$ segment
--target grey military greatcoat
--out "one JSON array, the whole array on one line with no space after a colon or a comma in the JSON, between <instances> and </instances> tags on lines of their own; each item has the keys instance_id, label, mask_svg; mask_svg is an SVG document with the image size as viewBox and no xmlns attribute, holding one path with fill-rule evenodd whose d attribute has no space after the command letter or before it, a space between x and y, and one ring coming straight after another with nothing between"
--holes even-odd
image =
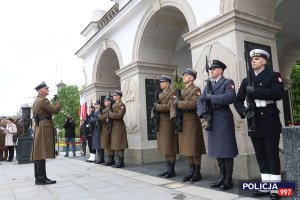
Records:
<instances>
[{"instance_id":1,"label":"grey military greatcoat","mask_svg":"<svg viewBox=\"0 0 300 200\"><path fill-rule=\"evenodd\" d=\"M212 91L211 102L213 105L212 126L212 131L207 131L208 141L208 154L210 157L221 158L228 158L235 157L238 153L234 126L233 115L230 109L229 105L233 103L236 96L234 83L231 79L227 79L222 76L216 83L212 85ZM197 103L198 110L197 111L199 116L207 112L204 105L206 94L208 93L208 89L207 84L204 90Z\"/></svg>"}]
</instances>

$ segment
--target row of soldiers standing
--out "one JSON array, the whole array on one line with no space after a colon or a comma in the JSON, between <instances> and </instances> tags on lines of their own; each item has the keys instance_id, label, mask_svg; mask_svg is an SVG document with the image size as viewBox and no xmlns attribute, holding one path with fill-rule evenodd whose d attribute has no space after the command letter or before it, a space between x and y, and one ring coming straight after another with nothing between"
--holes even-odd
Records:
<instances>
[{"instance_id":1,"label":"row of soldiers standing","mask_svg":"<svg viewBox=\"0 0 300 200\"><path fill-rule=\"evenodd\" d=\"M104 99L104 105L101 105L100 100L97 100L95 104L89 108L89 114L86 118L84 122L81 126L81 130L86 137L88 142L89 152L90 150L90 156L87 162L94 162L97 164L104 164L107 166L112 166L118 168L124 167L124 149L128 147L126 128L123 118L126 112L126 108L123 102L121 101L122 93L121 91L116 90L113 95L113 99L107 95ZM105 162L104 156L105 150L108 156L108 160ZM114 160L115 154L117 157L117 161ZM112 105L112 101L114 102Z\"/></svg>"},{"instance_id":2,"label":"row of soldiers standing","mask_svg":"<svg viewBox=\"0 0 300 200\"><path fill-rule=\"evenodd\" d=\"M222 62L218 60L213 60L209 68L212 80L211 87L207 84L204 89L202 95L199 87L192 84L197 77L197 72L189 68L184 71L183 76L184 89L181 92L181 99L176 98L170 87L171 81L170 77L162 75L160 79L160 87L162 91L159 95L159 101L154 103L154 111L159 113L159 129L157 135L158 151L165 156L166 162L166 169L158 176L172 177L176 175L174 168L177 154L186 156L188 160L190 170L188 174L184 176L183 181L187 181L196 182L202 179L200 171L201 165L201 155L206 153L202 129L202 124L199 118L205 120L210 127L206 129L208 140L208 156L216 158L220 172L220 178L211 184L211 188L219 188L226 190L233 187L232 177L233 169L233 160L238 154L238 150L236 140L233 115L229 105L233 103L241 118L248 118L248 127L252 126L251 122L254 116L257 122L255 131L249 129L248 133L253 144L260 170L262 181L280 181L279 141L281 130L281 125L279 117L279 111L275 102L283 98L283 87L282 80L279 73L270 71L265 66L270 56L268 52L260 49L255 49L250 52L252 70L251 74L252 80L252 85L247 84L247 77L243 81L236 96L234 81L230 79L224 78L223 73L227 66ZM178 109L182 111L182 129L178 134L173 120ZM278 191L263 191L257 190L253 192L253 196L259 196L270 195L270 199L279 199L278 195ZM249 93L255 102L255 112L244 103ZM207 106L208 101L212 106L212 111L208 111Z\"/></svg>"}]
</instances>

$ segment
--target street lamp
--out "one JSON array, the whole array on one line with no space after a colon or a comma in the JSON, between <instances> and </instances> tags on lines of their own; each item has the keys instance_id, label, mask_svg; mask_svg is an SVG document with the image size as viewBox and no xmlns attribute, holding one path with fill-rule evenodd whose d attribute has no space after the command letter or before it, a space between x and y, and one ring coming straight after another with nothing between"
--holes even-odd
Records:
<instances>
[{"instance_id":1,"label":"street lamp","mask_svg":"<svg viewBox=\"0 0 300 200\"><path fill-rule=\"evenodd\" d=\"M31 124L31 107L27 106L23 106L22 108L21 106L22 111L22 115L23 131L22 135L18 138L17 143L16 152L17 156L16 157L18 161L18 164L23 164L32 162L31 160L30 162L32 147L33 139L31 135L31 129L32 131Z\"/></svg>"}]
</instances>

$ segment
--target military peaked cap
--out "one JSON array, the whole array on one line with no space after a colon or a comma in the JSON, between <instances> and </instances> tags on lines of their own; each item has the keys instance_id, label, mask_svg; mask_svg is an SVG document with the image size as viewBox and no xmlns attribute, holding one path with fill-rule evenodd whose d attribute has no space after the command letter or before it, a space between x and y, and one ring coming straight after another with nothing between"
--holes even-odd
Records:
<instances>
[{"instance_id":1,"label":"military peaked cap","mask_svg":"<svg viewBox=\"0 0 300 200\"><path fill-rule=\"evenodd\" d=\"M117 90L115 90L113 96L121 96L122 97L123 96L121 91Z\"/></svg>"},{"instance_id":2,"label":"military peaked cap","mask_svg":"<svg viewBox=\"0 0 300 200\"><path fill-rule=\"evenodd\" d=\"M42 88L49 88L45 82L44 81L41 83L36 87L35 86L36 91L37 91Z\"/></svg>"},{"instance_id":3,"label":"military peaked cap","mask_svg":"<svg viewBox=\"0 0 300 200\"><path fill-rule=\"evenodd\" d=\"M224 70L228 67L222 62L218 60L214 59L211 64L209 69L216 68L220 68Z\"/></svg>"},{"instance_id":4,"label":"military peaked cap","mask_svg":"<svg viewBox=\"0 0 300 200\"><path fill-rule=\"evenodd\" d=\"M100 100L96 100L95 106L96 105L100 105L101 103L101 101Z\"/></svg>"},{"instance_id":5,"label":"military peaked cap","mask_svg":"<svg viewBox=\"0 0 300 200\"><path fill-rule=\"evenodd\" d=\"M254 57L261 57L266 59L267 60L270 56L270 55L267 51L260 49L254 49L250 52L250 56L251 58Z\"/></svg>"},{"instance_id":6,"label":"military peaked cap","mask_svg":"<svg viewBox=\"0 0 300 200\"><path fill-rule=\"evenodd\" d=\"M109 96L105 96L104 100L107 101L111 101L110 97Z\"/></svg>"},{"instance_id":7,"label":"military peaked cap","mask_svg":"<svg viewBox=\"0 0 300 200\"><path fill-rule=\"evenodd\" d=\"M195 80L197 76L197 72L191 69L192 68L188 68L184 71L183 75L186 74L192 75L194 78Z\"/></svg>"},{"instance_id":8,"label":"military peaked cap","mask_svg":"<svg viewBox=\"0 0 300 200\"><path fill-rule=\"evenodd\" d=\"M169 76L163 75L160 77L160 81L165 81L171 83L171 78Z\"/></svg>"}]
</instances>

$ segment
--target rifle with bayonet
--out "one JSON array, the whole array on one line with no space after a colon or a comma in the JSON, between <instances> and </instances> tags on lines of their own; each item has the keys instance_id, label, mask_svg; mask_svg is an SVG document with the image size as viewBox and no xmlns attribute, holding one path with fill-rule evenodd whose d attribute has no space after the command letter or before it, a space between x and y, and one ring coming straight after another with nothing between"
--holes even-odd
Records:
<instances>
[{"instance_id":1,"label":"rifle with bayonet","mask_svg":"<svg viewBox=\"0 0 300 200\"><path fill-rule=\"evenodd\" d=\"M246 112L250 112L250 118L248 115L248 132L256 132L257 130L255 113L256 105L253 97L251 93L247 90L246 91L246 106L247 104ZM244 55L246 63L247 77L247 86L254 86L254 84L252 80L251 71L250 71L248 55L246 51L246 46L245 48Z\"/></svg>"},{"instance_id":2,"label":"rifle with bayonet","mask_svg":"<svg viewBox=\"0 0 300 200\"><path fill-rule=\"evenodd\" d=\"M152 129L152 134L157 134L159 132L160 116L159 112L157 112L155 106L153 106L152 111L152 115L151 119L152 123L154 126L153 131ZM158 84L157 83L156 79L154 79L154 85L155 89L154 94L153 105L158 104L159 104L159 97L160 89L160 85Z\"/></svg>"},{"instance_id":3,"label":"rifle with bayonet","mask_svg":"<svg viewBox=\"0 0 300 200\"><path fill-rule=\"evenodd\" d=\"M182 124L183 116L182 109L178 109L178 107L175 107L175 111L176 115L174 120L175 122L175 133L179 133L182 132ZM181 101L181 90L178 82L179 80L177 72L177 67L176 65L175 78L175 101L177 102Z\"/></svg>"},{"instance_id":4,"label":"rifle with bayonet","mask_svg":"<svg viewBox=\"0 0 300 200\"><path fill-rule=\"evenodd\" d=\"M205 100L204 103L206 110L207 113L210 117L208 121L207 120L207 124L206 131L211 131L212 129L212 118L211 120L213 113L213 106L210 99L209 100ZM205 69L208 76L208 79L206 80L207 84L207 94L213 95L212 84L209 71L208 59L206 55L206 60Z\"/></svg>"},{"instance_id":5,"label":"rifle with bayonet","mask_svg":"<svg viewBox=\"0 0 300 200\"><path fill-rule=\"evenodd\" d=\"M107 133L110 134L112 133L112 129L113 121L112 119L108 117L107 128ZM113 107L114 101L112 95L111 97L109 92L109 96L111 99L110 107L109 111L112 112L113 112Z\"/></svg>"}]
</instances>

